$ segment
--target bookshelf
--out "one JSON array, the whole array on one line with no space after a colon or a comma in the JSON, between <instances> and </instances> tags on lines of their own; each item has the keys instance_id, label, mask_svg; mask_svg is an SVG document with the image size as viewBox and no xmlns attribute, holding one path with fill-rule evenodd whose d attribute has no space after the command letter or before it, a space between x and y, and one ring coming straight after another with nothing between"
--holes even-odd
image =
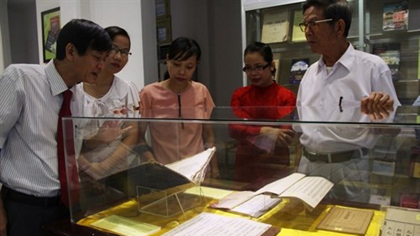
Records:
<instances>
[{"instance_id":1,"label":"bookshelf","mask_svg":"<svg viewBox=\"0 0 420 236\"><path fill-rule=\"evenodd\" d=\"M398 52L393 52L393 59L398 59L400 65L393 65L398 69L398 74L394 81L398 96L402 104L407 105L411 105L419 94L420 62L419 58L420 38L420 1L408 0L347 0L353 11L352 23L349 34L348 39L356 49L371 53L373 53L375 45L385 45L387 44L398 45ZM300 0L277 1L267 0L256 1L248 0L243 0L243 32L244 37L243 42L244 47L251 42L256 41L261 41L264 37L263 33L265 12L280 12L283 16L287 15L289 19L286 40L277 42L269 43L275 55L274 56L279 59L279 64L277 81L281 84L295 92L297 92L299 85L290 83L289 79L293 60L305 58L309 60L309 65L315 62L319 59L319 55L312 53L303 36L305 35L299 34L297 25L301 22L301 17L297 14L302 14L301 6L304 1ZM390 26L402 29L389 29L389 8L400 5L408 6L408 12L405 26L400 27L398 22ZM388 18L385 19L384 12L388 12ZM388 24L386 28L384 24Z\"/></svg>"}]
</instances>

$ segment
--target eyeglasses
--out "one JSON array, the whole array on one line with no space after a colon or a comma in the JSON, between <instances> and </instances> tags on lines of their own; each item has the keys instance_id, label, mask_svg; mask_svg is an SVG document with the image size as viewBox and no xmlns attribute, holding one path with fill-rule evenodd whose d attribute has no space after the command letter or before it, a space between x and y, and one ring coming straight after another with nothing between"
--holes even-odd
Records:
<instances>
[{"instance_id":1,"label":"eyeglasses","mask_svg":"<svg viewBox=\"0 0 420 236\"><path fill-rule=\"evenodd\" d=\"M312 27L310 28L318 27L316 26L320 23L328 22L334 20L331 18L328 19L318 20L317 21L303 22L299 24L299 26L302 32L305 32L307 28L308 27Z\"/></svg>"},{"instance_id":2,"label":"eyeglasses","mask_svg":"<svg viewBox=\"0 0 420 236\"><path fill-rule=\"evenodd\" d=\"M116 53L114 54L121 53L122 58L123 57L127 57L133 54L130 51L129 53L129 49L121 49L114 45L110 51L112 53Z\"/></svg>"},{"instance_id":3,"label":"eyeglasses","mask_svg":"<svg viewBox=\"0 0 420 236\"><path fill-rule=\"evenodd\" d=\"M271 63L267 63L266 65L262 66L263 65L258 65L253 68L254 67L245 66L243 69L244 72L246 73L250 73L255 70L255 71L260 72L266 69L267 67L271 65Z\"/></svg>"}]
</instances>

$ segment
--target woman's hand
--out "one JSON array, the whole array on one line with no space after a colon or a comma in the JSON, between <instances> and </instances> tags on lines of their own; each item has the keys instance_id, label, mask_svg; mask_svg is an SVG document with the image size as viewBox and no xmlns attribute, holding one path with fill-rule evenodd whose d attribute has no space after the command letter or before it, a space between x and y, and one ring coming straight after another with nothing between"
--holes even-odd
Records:
<instances>
[{"instance_id":1,"label":"woman's hand","mask_svg":"<svg viewBox=\"0 0 420 236\"><path fill-rule=\"evenodd\" d=\"M287 129L279 129L277 139L277 143L281 145L282 146L286 146L286 147L290 145L291 144L294 137L295 133L293 130Z\"/></svg>"},{"instance_id":2,"label":"woman's hand","mask_svg":"<svg viewBox=\"0 0 420 236\"><path fill-rule=\"evenodd\" d=\"M124 134L132 128L132 126L127 127L123 128L121 126L121 121L120 121L109 120L104 122L104 124L100 127L98 133L92 138L95 140L100 141L104 143L110 143L118 138L122 135Z\"/></svg>"},{"instance_id":3,"label":"woman's hand","mask_svg":"<svg viewBox=\"0 0 420 236\"><path fill-rule=\"evenodd\" d=\"M269 127L262 127L260 133L268 137L274 141L279 145L282 146L286 146L290 145L293 139L294 135L295 134L293 130L288 129L284 129Z\"/></svg>"}]
</instances>

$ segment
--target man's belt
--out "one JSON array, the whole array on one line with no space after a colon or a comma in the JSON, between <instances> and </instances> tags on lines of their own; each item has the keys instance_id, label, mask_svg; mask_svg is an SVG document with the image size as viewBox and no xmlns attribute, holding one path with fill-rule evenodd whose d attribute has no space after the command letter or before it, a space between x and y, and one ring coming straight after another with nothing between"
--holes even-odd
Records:
<instances>
[{"instance_id":1,"label":"man's belt","mask_svg":"<svg viewBox=\"0 0 420 236\"><path fill-rule=\"evenodd\" d=\"M363 155L367 155L368 153L368 149L364 148L348 151L333 153L327 153L329 154L322 153L318 153L310 151L303 147L303 151L304 155L309 161L314 162L336 163L348 161L352 159L361 157Z\"/></svg>"}]
</instances>

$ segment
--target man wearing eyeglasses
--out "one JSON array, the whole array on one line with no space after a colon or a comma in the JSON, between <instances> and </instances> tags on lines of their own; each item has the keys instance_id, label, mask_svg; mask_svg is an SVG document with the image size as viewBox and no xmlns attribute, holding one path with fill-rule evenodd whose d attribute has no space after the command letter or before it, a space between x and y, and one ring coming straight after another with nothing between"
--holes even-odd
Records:
<instances>
[{"instance_id":1,"label":"man wearing eyeglasses","mask_svg":"<svg viewBox=\"0 0 420 236\"><path fill-rule=\"evenodd\" d=\"M346 1L338 0L308 0L303 4L304 21L300 26L312 51L321 55L320 59L309 67L302 80L299 89L297 99L299 119L303 121L338 122L343 124L331 126L294 126L295 131L302 133L300 139L303 149L298 171L307 175L324 176L336 184L330 192L328 197L357 202L369 202L370 194L370 189L361 187L369 181L369 166L370 150L376 147L376 143L380 136L373 128L347 126L342 123L355 122L368 122L372 120L380 120L384 122L393 118L393 111L396 106L400 105L393 84L390 70L383 60L377 56L356 50L347 40L351 22L351 10ZM396 135L399 130L391 130L389 136Z\"/></svg>"},{"instance_id":2,"label":"man wearing eyeglasses","mask_svg":"<svg viewBox=\"0 0 420 236\"><path fill-rule=\"evenodd\" d=\"M350 28L352 15L351 10L348 4L345 0L307 0L303 5L304 22L299 25L301 29L305 34L308 44L313 52L321 55L320 59L311 66L303 77L298 93L297 101L298 105L307 106L322 106L332 101L336 101L337 106L344 104L353 104L356 106L360 105L363 112L371 115L371 118L375 120L384 118L388 116L390 110L400 105L392 80L391 71L383 60L377 56L356 50L347 40L348 33Z\"/></svg>"}]
</instances>

